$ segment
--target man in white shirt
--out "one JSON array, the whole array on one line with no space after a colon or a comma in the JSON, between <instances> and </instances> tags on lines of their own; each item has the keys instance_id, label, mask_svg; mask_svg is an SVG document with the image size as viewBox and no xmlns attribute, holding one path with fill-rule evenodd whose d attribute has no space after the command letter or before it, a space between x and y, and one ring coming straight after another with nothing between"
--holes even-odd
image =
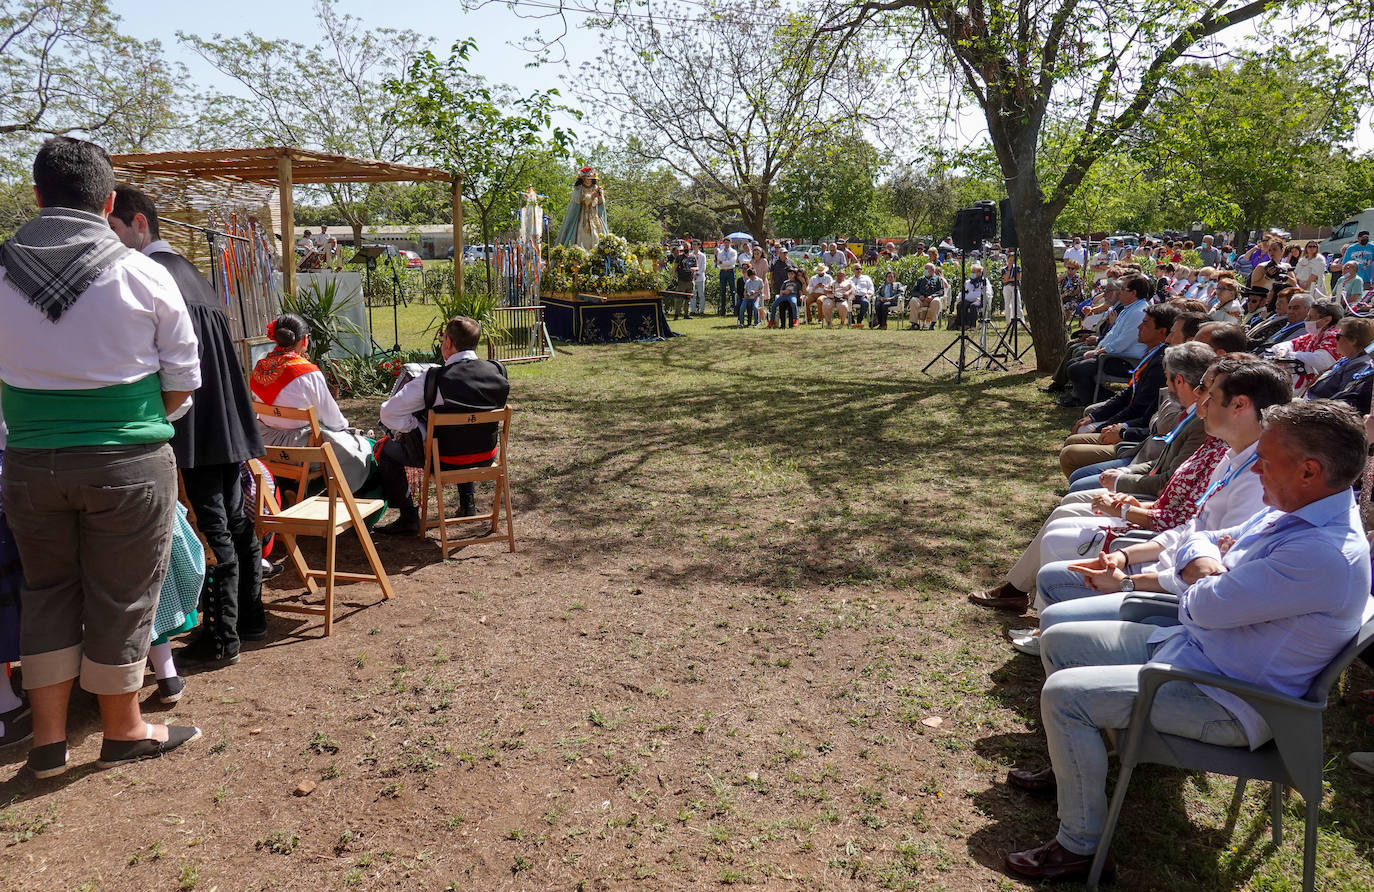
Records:
<instances>
[{"instance_id":1,"label":"man in white shirt","mask_svg":"<svg viewBox=\"0 0 1374 892\"><path fill-rule=\"evenodd\" d=\"M834 279L829 273L827 264L821 263L816 268L815 274L810 278L804 298L805 308L805 320L808 325L811 321L811 309L814 304L817 310L817 318L821 316L821 304L823 299L833 294L834 284Z\"/></svg>"},{"instance_id":2,"label":"man in white shirt","mask_svg":"<svg viewBox=\"0 0 1374 892\"><path fill-rule=\"evenodd\" d=\"M875 286L871 277L863 272L862 264L854 263L852 269L853 294L851 309L851 326L857 328L862 327L866 316L870 309L875 290Z\"/></svg>"},{"instance_id":3,"label":"man in white shirt","mask_svg":"<svg viewBox=\"0 0 1374 892\"><path fill-rule=\"evenodd\" d=\"M502 363L478 359L475 349L481 338L481 327L473 318L458 316L447 322L440 348L445 363L408 383L380 406L380 421L392 434L378 444L377 455L383 493L388 505L398 508L399 518L375 530L380 534L412 536L419 532L419 514L413 500L404 468L424 466L424 431L430 409L473 412L499 409L506 405L510 385ZM439 434L441 458L446 468L490 465L497 452L497 424L447 427ZM460 516L475 515L475 489L472 483L459 484Z\"/></svg>"},{"instance_id":4,"label":"man in white shirt","mask_svg":"<svg viewBox=\"0 0 1374 892\"><path fill-rule=\"evenodd\" d=\"M693 240L692 245L693 269L693 296L690 310L701 315L705 315L706 309L706 283L707 257L699 240Z\"/></svg>"},{"instance_id":5,"label":"man in white shirt","mask_svg":"<svg viewBox=\"0 0 1374 892\"><path fill-rule=\"evenodd\" d=\"M1107 277L1108 271L1113 260L1105 242L1099 246L1099 250L1092 256L1090 267L1093 277L1094 283L1102 279Z\"/></svg>"},{"instance_id":6,"label":"man in white shirt","mask_svg":"<svg viewBox=\"0 0 1374 892\"><path fill-rule=\"evenodd\" d=\"M1069 247L1065 250L1064 257L1064 261L1073 260L1079 264L1080 268L1087 265L1087 249L1082 243L1081 237L1075 237Z\"/></svg>"},{"instance_id":7,"label":"man in white shirt","mask_svg":"<svg viewBox=\"0 0 1374 892\"><path fill-rule=\"evenodd\" d=\"M1205 390L1198 402L1198 414L1204 418L1207 432L1226 441L1229 451L1213 472L1200 513L1186 524L1161 532L1150 540L1118 551L1105 552L1086 562L1058 562L1045 565L1036 576L1037 606L1042 609L1041 632L1057 623L1114 617L1126 595L1135 590L1181 594L1188 586L1179 575L1175 551L1193 532L1233 527L1263 508L1259 476L1249 471L1256 460L1256 445L1263 427L1262 412L1270 406L1290 402L1292 391L1287 376L1272 363L1252 356L1220 359L1209 371L1203 382Z\"/></svg>"},{"instance_id":8,"label":"man in white shirt","mask_svg":"<svg viewBox=\"0 0 1374 892\"><path fill-rule=\"evenodd\" d=\"M98 765L109 767L159 755L201 736L198 728L145 724L138 706L153 621L170 551L177 485L171 423L201 383L198 346L187 309L172 277L158 263L124 246L108 226L116 182L108 154L92 143L58 136L43 143L32 168L39 213L0 248L0 372L8 434L2 485L6 514L23 565L21 652L32 711L34 745L27 766L39 778L53 777L67 770L66 711L75 679L98 698L104 740Z\"/></svg>"},{"instance_id":9,"label":"man in white shirt","mask_svg":"<svg viewBox=\"0 0 1374 892\"><path fill-rule=\"evenodd\" d=\"M735 293L735 271L738 260L738 252L734 250L728 238L722 237L718 243L715 252L716 265L719 272L720 294L719 299L720 315L725 316Z\"/></svg>"}]
</instances>

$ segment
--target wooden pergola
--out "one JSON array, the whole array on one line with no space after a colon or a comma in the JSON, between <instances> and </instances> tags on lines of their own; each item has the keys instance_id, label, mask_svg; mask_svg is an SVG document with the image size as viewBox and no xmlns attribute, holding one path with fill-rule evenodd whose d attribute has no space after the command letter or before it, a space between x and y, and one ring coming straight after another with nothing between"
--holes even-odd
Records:
<instances>
[{"instance_id":1,"label":"wooden pergola","mask_svg":"<svg viewBox=\"0 0 1374 892\"><path fill-rule=\"evenodd\" d=\"M172 179L190 179L229 184L241 183L271 186L278 191L282 245L283 289L291 295L296 289L296 265L294 261L294 209L292 193L293 186L349 183L438 181L450 183L455 266L455 285L461 292L463 286L462 253L462 205L459 179L442 170L338 155L290 147L262 147L218 150L125 154L111 156L117 175L136 177L143 180Z\"/></svg>"}]
</instances>

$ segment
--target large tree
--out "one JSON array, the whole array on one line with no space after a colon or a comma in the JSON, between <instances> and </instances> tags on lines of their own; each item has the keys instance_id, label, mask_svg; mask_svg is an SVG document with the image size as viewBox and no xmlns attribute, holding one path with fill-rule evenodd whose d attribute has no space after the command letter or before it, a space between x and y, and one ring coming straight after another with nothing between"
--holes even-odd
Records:
<instances>
[{"instance_id":1,"label":"large tree","mask_svg":"<svg viewBox=\"0 0 1374 892\"><path fill-rule=\"evenodd\" d=\"M102 141L115 151L145 147L168 131L183 71L163 60L160 44L135 40L119 33L117 18L111 14L104 0L0 0L0 136L31 136L74 134Z\"/></svg>"},{"instance_id":2,"label":"large tree","mask_svg":"<svg viewBox=\"0 0 1374 892\"><path fill-rule=\"evenodd\" d=\"M749 231L759 236L766 234L768 212L779 177L802 149L843 124L861 100L875 106L870 86L877 67L861 36L830 45L816 34L814 14L787 8L777 1L705 0L692 11L658 0L641 4L609 4L597 24L606 25L603 55L579 80L578 88L588 104L590 120L610 132L638 137L647 160L664 163L722 196L717 212L738 214Z\"/></svg>"},{"instance_id":3,"label":"large tree","mask_svg":"<svg viewBox=\"0 0 1374 892\"><path fill-rule=\"evenodd\" d=\"M1217 65L1187 64L1170 73L1160 105L1165 114L1147 116L1128 141L1140 163L1157 172L1188 218L1212 228L1237 230L1243 240L1262 227L1310 220L1325 210L1324 200L1345 170L1334 158L1353 137L1361 88L1321 45L1296 48L1278 47L1263 53L1246 53Z\"/></svg>"},{"instance_id":4,"label":"large tree","mask_svg":"<svg viewBox=\"0 0 1374 892\"><path fill-rule=\"evenodd\" d=\"M556 101L559 91L550 89L522 97L505 85L492 85L467 70L466 63L476 44L468 39L454 44L447 59L442 61L427 50L416 55L405 77L386 82L396 105L387 117L412 132L411 151L454 174L460 181L463 198L469 202L478 216L484 244L490 242L494 226L507 220L519 194L537 170L546 170L566 153L572 134L552 124L552 114L562 108ZM490 282L492 257L487 255L487 273Z\"/></svg>"},{"instance_id":5,"label":"large tree","mask_svg":"<svg viewBox=\"0 0 1374 892\"><path fill-rule=\"evenodd\" d=\"M1065 351L1066 340L1055 284L1056 267L1050 243L1056 220L1081 187L1092 166L1143 119L1172 68L1188 60L1185 55L1232 27L1284 5L1280 0L1102 0L1089 6L1078 0L1047 0L1037 3L973 0L965 4L944 0L859 0L832 14L821 30L850 38L877 28L928 46L927 65L912 72L930 80L948 79L960 95L970 97L982 113L1012 207L1021 243L1024 293L1040 369L1053 369ZM1048 171L1039 162L1047 123L1071 129L1060 164Z\"/></svg>"},{"instance_id":6,"label":"large tree","mask_svg":"<svg viewBox=\"0 0 1374 892\"><path fill-rule=\"evenodd\" d=\"M241 88L245 95L217 94L208 98L207 116L219 122L218 133L249 145L289 145L385 161L404 161L412 141L401 120L388 115L398 99L382 85L389 79L405 79L415 55L428 45L428 39L413 31L370 26L355 17L338 13L333 0L319 0L315 6L321 41L310 46L286 39L266 39L248 31L241 36L214 35L208 38L178 32L179 39ZM372 199L375 183L340 183L319 187L352 230L355 244L360 244L364 227L371 222L376 205Z\"/></svg>"},{"instance_id":7,"label":"large tree","mask_svg":"<svg viewBox=\"0 0 1374 892\"><path fill-rule=\"evenodd\" d=\"M801 149L780 174L771 212L779 233L809 241L838 236L868 237L877 234L879 204L876 181L882 159L878 150L854 130L827 133Z\"/></svg>"}]
</instances>

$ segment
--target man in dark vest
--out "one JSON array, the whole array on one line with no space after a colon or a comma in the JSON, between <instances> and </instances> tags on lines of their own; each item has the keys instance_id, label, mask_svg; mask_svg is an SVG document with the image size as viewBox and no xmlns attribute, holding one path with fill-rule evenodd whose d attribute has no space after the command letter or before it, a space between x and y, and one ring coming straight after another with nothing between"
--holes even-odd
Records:
<instances>
[{"instance_id":1,"label":"man in dark vest","mask_svg":"<svg viewBox=\"0 0 1374 892\"><path fill-rule=\"evenodd\" d=\"M377 452L384 496L388 504L400 510L399 518L375 530L379 533L395 535L416 535L419 530L419 513L413 502L404 468L423 466L423 437L430 409L460 412L491 411L505 407L510 387L504 366L499 362L479 359L475 351L482 335L479 322L459 315L446 323L441 349L445 364L408 383L380 407L380 420L394 434L381 442ZM473 467L490 464L496 453L498 428L496 424L445 428L440 435L441 456L446 468ZM475 484L459 484L460 516L475 515Z\"/></svg>"},{"instance_id":2,"label":"man in dark vest","mask_svg":"<svg viewBox=\"0 0 1374 892\"><path fill-rule=\"evenodd\" d=\"M196 525L217 560L207 577L202 596L203 633L178 654L185 663L227 666L237 662L241 639L261 640L267 632L261 597L261 548L251 515L244 509L240 472L242 462L265 454L245 380L229 331L224 303L194 265L160 238L157 210L148 196L129 186L118 186L109 224L125 245L148 256L171 274L188 308L199 345L202 386L195 393L190 411L175 422L172 445ZM173 675L172 691L163 690L164 698L180 694L181 681Z\"/></svg>"}]
</instances>

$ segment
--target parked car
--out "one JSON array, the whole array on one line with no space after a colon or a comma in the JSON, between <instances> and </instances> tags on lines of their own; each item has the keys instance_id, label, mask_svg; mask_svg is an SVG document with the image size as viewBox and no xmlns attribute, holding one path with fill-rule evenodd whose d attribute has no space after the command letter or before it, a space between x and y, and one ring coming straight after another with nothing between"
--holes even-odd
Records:
<instances>
[{"instance_id":1,"label":"parked car","mask_svg":"<svg viewBox=\"0 0 1374 892\"><path fill-rule=\"evenodd\" d=\"M464 249L464 261L468 262L485 261L487 258L495 253L493 245L467 245Z\"/></svg>"},{"instance_id":2,"label":"parked car","mask_svg":"<svg viewBox=\"0 0 1374 892\"><path fill-rule=\"evenodd\" d=\"M812 244L799 244L792 247L789 251L789 256L794 260L811 262L816 260L822 252L820 246Z\"/></svg>"},{"instance_id":3,"label":"parked car","mask_svg":"<svg viewBox=\"0 0 1374 892\"><path fill-rule=\"evenodd\" d=\"M1374 232L1374 208L1368 208L1334 227L1330 236L1319 245L1319 252L1328 255L1341 256L1347 247L1356 241L1357 232L1366 230Z\"/></svg>"},{"instance_id":4,"label":"parked car","mask_svg":"<svg viewBox=\"0 0 1374 892\"><path fill-rule=\"evenodd\" d=\"M398 252L401 258L404 259L406 266L411 269L423 269L423 260L417 252L402 249Z\"/></svg>"},{"instance_id":5,"label":"parked car","mask_svg":"<svg viewBox=\"0 0 1374 892\"><path fill-rule=\"evenodd\" d=\"M1052 243L1053 254L1056 260L1063 261L1067 246L1063 239L1053 238Z\"/></svg>"}]
</instances>

